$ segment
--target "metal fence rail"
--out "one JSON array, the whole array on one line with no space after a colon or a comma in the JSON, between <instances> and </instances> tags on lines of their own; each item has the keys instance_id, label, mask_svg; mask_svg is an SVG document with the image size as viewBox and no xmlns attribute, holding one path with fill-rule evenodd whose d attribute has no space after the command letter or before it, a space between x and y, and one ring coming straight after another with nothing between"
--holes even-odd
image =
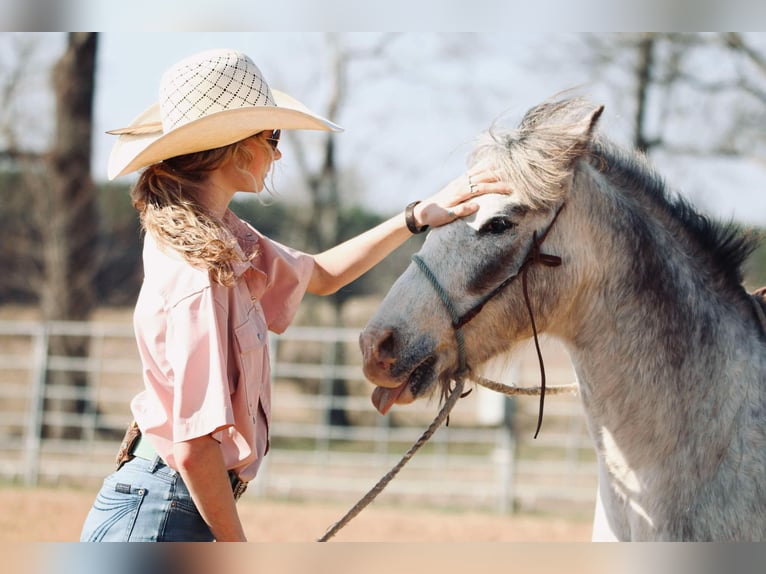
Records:
<instances>
[{"instance_id":1,"label":"metal fence rail","mask_svg":"<svg viewBox=\"0 0 766 574\"><path fill-rule=\"evenodd\" d=\"M142 388L141 369L130 324L0 321L0 476L1 480L32 485L82 485L94 488L112 468L114 455L124 428L130 420L129 401ZM438 404L423 400L380 417L372 407L369 398L372 387L363 377L356 345L359 330L291 327L285 335L272 336L273 416L271 431L272 448L247 496L334 499L352 503L392 467L434 418ZM489 509L507 513L519 509L590 512L594 501L596 479L594 458L576 397L547 400L543 433L533 442L536 405L534 400L514 402L504 397L488 397L486 389L478 389L453 410L449 426L440 430L387 488L382 499L390 502ZM54 356L50 350L51 337L87 337L88 357ZM567 362L558 366L547 359L550 384L564 384L573 379ZM50 384L52 372L80 373L79 385ZM77 429L77 438L47 436L46 428L58 425ZM79 401L79 412L63 412L49 406L57 400ZM534 384L534 368L528 373L523 358L516 373L523 384ZM342 412L348 424L331 424L331 412Z\"/></svg>"}]
</instances>

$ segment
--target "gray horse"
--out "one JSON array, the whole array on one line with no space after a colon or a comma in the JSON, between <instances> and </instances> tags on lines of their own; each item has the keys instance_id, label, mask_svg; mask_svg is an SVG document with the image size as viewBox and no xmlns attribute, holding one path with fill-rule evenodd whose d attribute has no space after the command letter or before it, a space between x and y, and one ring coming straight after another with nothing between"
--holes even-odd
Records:
<instances>
[{"instance_id":1,"label":"gray horse","mask_svg":"<svg viewBox=\"0 0 766 574\"><path fill-rule=\"evenodd\" d=\"M444 388L461 370L474 370L533 336L532 326L561 340L570 354L600 470L594 540L766 540L766 342L762 306L743 290L740 266L757 244L753 236L731 226L715 223L672 194L639 154L622 150L594 132L602 109L578 98L544 103L528 112L517 130L490 133L472 155L472 161L492 160L513 185L513 196L484 195L475 199L482 206L475 215L432 231L415 261L397 281L360 337L366 377L377 385L372 399L381 412Z\"/></svg>"}]
</instances>

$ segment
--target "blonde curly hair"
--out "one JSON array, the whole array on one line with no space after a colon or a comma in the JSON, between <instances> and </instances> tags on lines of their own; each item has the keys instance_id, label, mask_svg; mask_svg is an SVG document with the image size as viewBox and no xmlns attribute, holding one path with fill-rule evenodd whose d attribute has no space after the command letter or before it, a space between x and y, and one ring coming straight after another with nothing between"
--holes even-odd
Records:
<instances>
[{"instance_id":1,"label":"blonde curly hair","mask_svg":"<svg viewBox=\"0 0 766 574\"><path fill-rule=\"evenodd\" d=\"M248 138L224 147L174 157L148 166L141 174L131 192L132 203L139 214L143 230L151 234L159 245L173 249L193 266L209 270L210 278L221 285L231 287L236 282L232 262L250 260L256 253L245 254L245 260L237 246L237 240L220 219L208 211L197 198L211 173L229 161L238 169L250 177L254 177L246 168L253 159L253 154L244 143L255 138L273 158L274 151L267 141L256 134Z\"/></svg>"}]
</instances>

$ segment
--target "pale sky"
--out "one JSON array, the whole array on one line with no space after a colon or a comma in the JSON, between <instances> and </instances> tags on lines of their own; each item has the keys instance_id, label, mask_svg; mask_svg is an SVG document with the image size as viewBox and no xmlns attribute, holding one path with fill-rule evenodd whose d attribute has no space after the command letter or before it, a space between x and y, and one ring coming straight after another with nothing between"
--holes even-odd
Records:
<instances>
[{"instance_id":1,"label":"pale sky","mask_svg":"<svg viewBox=\"0 0 766 574\"><path fill-rule=\"evenodd\" d=\"M354 171L355 184L348 186L347 197L385 215L400 211L409 201L429 195L462 171L474 138L501 115L512 126L528 108L565 89L575 87L595 101L606 105L600 128L617 142L626 142L631 118L630 102L616 87L624 78L602 78L578 63L576 53L582 37L571 33L538 33L519 34L405 33L391 42L385 60L358 62L351 66L347 101L338 117L330 118L347 129L335 136L341 168ZM324 115L328 88L328 54L323 33L168 33L104 32L100 37L95 114L94 155L94 177L105 180L106 164L113 138L104 131L125 125L156 100L161 72L180 59L204 49L223 47L240 49L252 57L273 87L287 92ZM735 161L669 160L655 156L654 163L671 186L688 195L699 209L725 219L732 218L747 224L766 225L766 157ZM302 195L293 191L298 173L288 137L275 177L280 201L301 201ZM343 43L367 48L379 37L378 33L343 36ZM319 133L301 132L300 137L308 146L319 141ZM467 57L454 55L467 49L475 55ZM701 135L710 126L700 125Z\"/></svg>"},{"instance_id":2,"label":"pale sky","mask_svg":"<svg viewBox=\"0 0 766 574\"><path fill-rule=\"evenodd\" d=\"M620 95L600 78L596 80L566 52L580 42L576 34L450 34L441 37L427 33L411 33L393 40L385 63L352 64L347 101L339 117L330 118L347 129L336 137L341 166L355 169L358 182L348 192L371 209L393 214L411 200L430 194L462 171L474 137L501 115L514 125L526 109L561 90L579 86L586 95L607 105L601 128L616 141L625 141L631 113ZM273 87L288 92L322 115L326 101L328 59L324 35L313 33L125 33L102 33L100 46L94 167L105 166L112 138L102 132L129 123L136 114L155 101L160 75L172 63L197 51L218 47L233 47L249 53ZM766 159L705 161L672 159L664 164L659 156L653 160L670 185L689 196L698 207L724 219L731 217L748 224L766 225ZM283 200L300 199L289 193L298 171L287 144L275 179ZM377 40L378 34L357 34L343 41L364 47ZM481 56L469 59L450 56L449 49L458 50L473 47ZM302 131L305 143L317 142L318 135Z\"/></svg>"},{"instance_id":3,"label":"pale sky","mask_svg":"<svg viewBox=\"0 0 766 574\"><path fill-rule=\"evenodd\" d=\"M360 183L349 192L373 209L393 213L416 198L429 194L462 172L474 137L497 117L509 110L514 121L530 106L575 82L575 78L527 77L524 51L536 41L536 36L486 37L480 41L496 43L496 61L481 61L476 68L457 59L437 55L442 41L433 34L410 34L395 39L390 49L392 56L383 64L352 64L348 100L339 117L331 118L347 130L336 136L341 167L355 167ZM328 58L323 34L228 33L134 34L106 34L102 36L97 93L94 171L98 177L98 165L105 167L112 136L103 135L104 130L128 124L137 114L156 100L159 78L164 69L185 56L204 49L223 47L239 48L253 58L272 87L285 91L323 115L328 90L327 77ZM276 176L279 189L288 195L297 168L291 157L288 141ZM487 95L480 93L484 85L498 83L511 86L512 98L487 105ZM349 41L363 47L375 41L377 34L358 34ZM477 37L470 34L455 34L450 41L458 45L476 43ZM306 142L318 141L320 135L302 131L300 135Z\"/></svg>"}]
</instances>

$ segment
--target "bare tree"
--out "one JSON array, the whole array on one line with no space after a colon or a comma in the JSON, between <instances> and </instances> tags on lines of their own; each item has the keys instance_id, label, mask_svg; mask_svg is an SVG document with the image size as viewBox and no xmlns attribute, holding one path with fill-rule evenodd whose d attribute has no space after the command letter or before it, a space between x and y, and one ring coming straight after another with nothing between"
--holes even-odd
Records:
<instances>
[{"instance_id":1,"label":"bare tree","mask_svg":"<svg viewBox=\"0 0 766 574\"><path fill-rule=\"evenodd\" d=\"M632 77L634 115L633 130L635 146L644 151L662 150L666 154L697 156L749 156L766 144L766 105L766 46L754 43L744 34L717 34L646 33L642 34L599 35L587 36L592 66L603 69L609 65L622 65L633 55L628 75ZM697 130L680 128L681 122L698 126ZM624 91L624 85L616 88Z\"/></svg>"},{"instance_id":2,"label":"bare tree","mask_svg":"<svg viewBox=\"0 0 766 574\"><path fill-rule=\"evenodd\" d=\"M56 101L56 136L49 158L50 183L47 189L45 206L39 206L38 213L45 217L45 222L40 221L43 261L43 280L40 285L40 300L43 317L47 320L87 320L96 302L93 287L96 273L97 217L95 186L90 174L91 134L93 127L93 96L95 88L95 73L97 33L70 33L65 51L53 69L53 84ZM51 354L72 357L87 357L89 340L84 337L55 337L50 340ZM61 398L50 398L45 410L66 413L84 413L88 404L83 398L72 397L65 393ZM53 370L49 375L48 385L64 384L74 389L87 387L87 373ZM56 423L47 426L46 435L58 438L80 438L80 428Z\"/></svg>"},{"instance_id":3,"label":"bare tree","mask_svg":"<svg viewBox=\"0 0 766 574\"><path fill-rule=\"evenodd\" d=\"M50 77L55 103L55 130L52 142L30 142L29 134L42 129L42 124L30 129L30 121L43 121L39 108L35 120L23 116L29 106L31 75L41 68L35 60L39 36L17 36L15 62L6 69L0 84L5 104L0 115L0 156L3 160L3 248L0 257L11 262L11 272L2 274L2 291L38 303L44 321L71 320L87 320L95 304L94 285L98 223L95 187L90 175L91 140L97 35L92 33L69 33L63 53L55 63ZM88 407L79 390L87 385L87 373L72 371L50 371L47 378L45 435L55 438L79 438L80 428L66 419L70 413L83 413ZM48 348L51 356L84 357L88 355L88 341L85 337L50 337ZM48 151L38 151L48 144Z\"/></svg>"},{"instance_id":4,"label":"bare tree","mask_svg":"<svg viewBox=\"0 0 766 574\"><path fill-rule=\"evenodd\" d=\"M346 203L342 187L341 173L337 163L336 141L332 133L326 133L324 137L318 164L312 167L306 150L299 139L292 140L298 165L310 197L310 208L306 225L306 243L312 250L323 251L337 244L343 239L340 218L341 209ZM329 118L337 118L346 102L349 68L354 62L367 61L381 57L395 35L383 35L374 46L367 49L351 49L344 47L337 34L327 34L326 45L330 74L330 92L322 114ZM334 326L342 326L343 306L352 294L347 290L340 290L331 296ZM344 409L330 408L327 415L329 424L344 426L350 424ZM345 380L335 379L332 384L333 396L347 396ZM340 364L344 363L345 351L343 343L337 343L335 351L335 361Z\"/></svg>"},{"instance_id":5,"label":"bare tree","mask_svg":"<svg viewBox=\"0 0 766 574\"><path fill-rule=\"evenodd\" d=\"M766 42L763 36L734 33L718 34L647 33L643 34L601 35L588 37L591 59L601 69L629 61L633 64L627 67L633 94L633 144L648 154L662 154L667 158L694 158L700 160L720 158L747 159L766 165ZM762 284L765 271L759 268L759 261L764 261L766 248L762 248L750 261L748 276L755 285Z\"/></svg>"},{"instance_id":6,"label":"bare tree","mask_svg":"<svg viewBox=\"0 0 766 574\"><path fill-rule=\"evenodd\" d=\"M95 86L95 63L97 35L93 33L71 33L69 37L67 49L52 71L56 101L56 137L50 157L49 209L43 226L43 248L46 279L42 284L41 297L43 314L46 319L60 319L83 320L88 318L94 305L93 284L97 226L95 190L90 171L93 94Z\"/></svg>"},{"instance_id":7,"label":"bare tree","mask_svg":"<svg viewBox=\"0 0 766 574\"><path fill-rule=\"evenodd\" d=\"M24 107L25 100L29 93L39 89L40 78L31 77L30 71L38 69L36 58L38 47L37 38L24 35L13 35L6 37L5 52L7 56L0 69L0 100L3 104L0 108L0 167L2 171L2 189L0 195L0 231L4 239L0 242L0 263L7 272L0 274L0 298L9 297L19 300L36 300L38 295L36 287L41 283L38 235L32 222L36 205L36 194L31 191L39 188L38 184L44 172L45 153L29 142L25 135L34 131L44 131L32 124Z\"/></svg>"},{"instance_id":8,"label":"bare tree","mask_svg":"<svg viewBox=\"0 0 766 574\"><path fill-rule=\"evenodd\" d=\"M66 50L53 68L53 82L56 104L56 133L49 159L49 183L42 188L44 200L37 205L39 235L41 242L43 280L40 284L40 302L44 320L87 320L95 304L94 285L98 219L94 184L90 175L91 142L97 37L96 33L69 33ZM83 357L88 356L88 339L83 337L55 337L50 340L50 352L55 355ZM88 404L81 398L64 393L58 398L49 400L45 409L64 413L83 412ZM87 385L86 373L67 371L52 371L47 384L82 388ZM60 438L79 438L79 428L64 424L50 424L46 434Z\"/></svg>"}]
</instances>

